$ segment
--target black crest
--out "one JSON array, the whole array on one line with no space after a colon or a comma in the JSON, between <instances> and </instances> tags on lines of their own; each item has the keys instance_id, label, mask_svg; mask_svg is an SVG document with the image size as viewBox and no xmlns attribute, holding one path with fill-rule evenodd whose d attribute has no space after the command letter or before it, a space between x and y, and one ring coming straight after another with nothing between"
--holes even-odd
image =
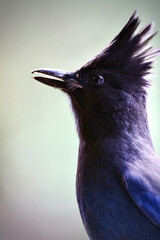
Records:
<instances>
[{"instance_id":1,"label":"black crest","mask_svg":"<svg viewBox=\"0 0 160 240\"><path fill-rule=\"evenodd\" d=\"M152 22L144 28L137 34L135 34L135 30L136 30L140 22L139 18L136 16L137 12L135 11L131 17L128 22L121 31L112 41L107 48L106 48L98 55L84 66L85 67L90 65L95 67L102 66L110 70L112 69L117 71L122 74L133 77L136 77L136 79L143 79L141 82L142 85L148 85L147 81L145 79L144 81L143 76L149 74L151 69L154 58L160 53L160 49L155 49L148 44L151 39L155 36L157 32L151 33L152 27Z\"/></svg>"}]
</instances>

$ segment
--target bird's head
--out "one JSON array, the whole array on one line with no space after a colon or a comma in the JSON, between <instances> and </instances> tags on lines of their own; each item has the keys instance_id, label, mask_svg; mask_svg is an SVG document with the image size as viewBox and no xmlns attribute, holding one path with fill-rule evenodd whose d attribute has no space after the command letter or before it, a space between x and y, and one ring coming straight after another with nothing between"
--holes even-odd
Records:
<instances>
[{"instance_id":1,"label":"bird's head","mask_svg":"<svg viewBox=\"0 0 160 240\"><path fill-rule=\"evenodd\" d=\"M134 121L143 115L145 107L146 88L149 84L145 77L149 73L152 66L153 59L160 51L160 49L154 49L148 46L148 42L157 33L151 34L150 33L153 24L148 25L137 34L134 33L140 21L135 12L121 31L103 51L93 59L78 70L74 72L70 72L54 70L42 69L34 70L33 73L40 73L51 76L51 78L39 76L34 79L55 88L59 88L70 96L73 107L81 134L81 135L85 135L82 133L88 131L88 135L92 138L98 133L100 135L105 135L117 128L122 129L128 124L129 118Z\"/></svg>"}]
</instances>

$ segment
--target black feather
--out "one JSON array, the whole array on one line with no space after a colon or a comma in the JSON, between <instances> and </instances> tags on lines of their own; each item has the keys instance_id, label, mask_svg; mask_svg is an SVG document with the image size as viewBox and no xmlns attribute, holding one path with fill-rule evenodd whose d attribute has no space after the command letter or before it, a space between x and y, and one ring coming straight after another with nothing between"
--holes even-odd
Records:
<instances>
[{"instance_id":1,"label":"black feather","mask_svg":"<svg viewBox=\"0 0 160 240\"><path fill-rule=\"evenodd\" d=\"M82 67L85 68L91 66L97 67L102 66L109 69L115 69L121 74L131 76L137 80L140 84L144 86L149 84L147 80L145 79L145 75L149 74L151 69L154 58L160 53L160 49L154 49L151 47L149 45L150 40L156 35L157 31L154 33L150 33L152 29L152 22L148 25L137 34L135 34L135 30L136 30L140 22L139 18L136 15L136 10L131 17L128 22L121 31L111 42L107 48L106 48L99 54L93 59Z\"/></svg>"}]
</instances>

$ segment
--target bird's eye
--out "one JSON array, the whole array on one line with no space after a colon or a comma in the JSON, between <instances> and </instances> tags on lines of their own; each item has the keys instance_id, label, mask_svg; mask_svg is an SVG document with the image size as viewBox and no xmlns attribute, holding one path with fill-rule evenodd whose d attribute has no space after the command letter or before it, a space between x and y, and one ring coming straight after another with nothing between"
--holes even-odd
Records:
<instances>
[{"instance_id":1,"label":"bird's eye","mask_svg":"<svg viewBox=\"0 0 160 240\"><path fill-rule=\"evenodd\" d=\"M104 83L104 77L100 75L95 75L94 77L93 75L92 82L92 83L96 85L100 85Z\"/></svg>"}]
</instances>

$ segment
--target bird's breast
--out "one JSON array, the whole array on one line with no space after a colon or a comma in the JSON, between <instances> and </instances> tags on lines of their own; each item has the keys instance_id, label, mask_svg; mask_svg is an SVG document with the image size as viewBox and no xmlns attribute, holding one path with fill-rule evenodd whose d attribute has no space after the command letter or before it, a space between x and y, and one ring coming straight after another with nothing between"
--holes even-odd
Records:
<instances>
[{"instance_id":1,"label":"bird's breast","mask_svg":"<svg viewBox=\"0 0 160 240\"><path fill-rule=\"evenodd\" d=\"M79 158L77 176L77 198L82 219L86 229L91 239L99 239L103 240L103 235L105 240L108 229L110 229L110 235L111 233L111 229L114 221L116 222L118 217L117 214L120 214L118 210L121 203L121 199L117 199L117 193L119 190L117 184L117 177L110 168L103 164L104 160L101 154L95 153L95 155L91 154L91 155L82 148L79 153ZM95 238L92 237L95 236Z\"/></svg>"}]
</instances>

